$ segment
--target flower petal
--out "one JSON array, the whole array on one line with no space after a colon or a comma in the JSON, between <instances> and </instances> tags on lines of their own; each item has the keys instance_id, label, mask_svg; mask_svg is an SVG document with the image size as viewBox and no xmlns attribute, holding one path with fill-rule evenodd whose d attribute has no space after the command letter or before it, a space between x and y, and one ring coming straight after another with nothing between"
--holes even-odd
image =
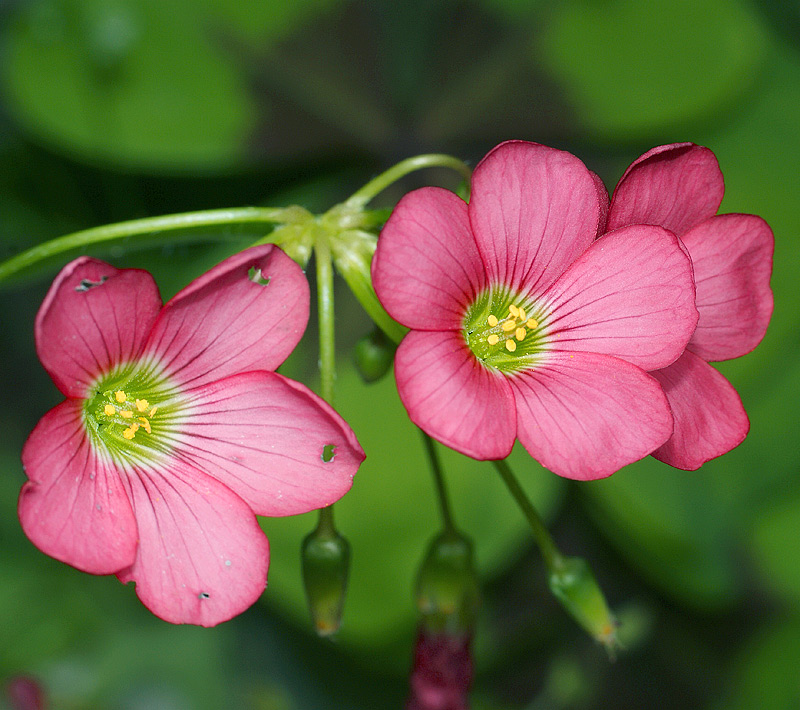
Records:
<instances>
[{"instance_id":1,"label":"flower petal","mask_svg":"<svg viewBox=\"0 0 800 710\"><path fill-rule=\"evenodd\" d=\"M211 475L239 495L258 515L276 516L303 513L332 504L350 489L353 477L365 456L352 430L330 406L304 386L275 373L261 371L237 375L188 392L188 412L176 444L179 455Z\"/></svg>"},{"instance_id":2,"label":"flower petal","mask_svg":"<svg viewBox=\"0 0 800 710\"><path fill-rule=\"evenodd\" d=\"M268 542L247 504L221 483L180 461L172 460L164 470L136 467L126 479L139 528L139 544L135 561L129 568L117 573L123 583L135 580L137 597L155 614L168 622L213 626L243 612L256 601L265 588L269 556Z\"/></svg>"},{"instance_id":3,"label":"flower petal","mask_svg":"<svg viewBox=\"0 0 800 710\"><path fill-rule=\"evenodd\" d=\"M660 382L669 402L674 418L674 431L672 437L662 446L652 453L654 457L674 467L686 470L695 470L707 461L726 453L740 444L749 432L749 421L738 394L731 384L719 372L697 355L687 351L680 359L666 368L650 373Z\"/></svg>"},{"instance_id":4,"label":"flower petal","mask_svg":"<svg viewBox=\"0 0 800 710\"><path fill-rule=\"evenodd\" d=\"M665 366L680 356L694 330L698 317L694 302L695 297L691 263L673 234L657 226L634 225L607 234L595 241L539 301L550 314L543 322L544 331L553 349L602 353L622 358L647 370Z\"/></svg>"},{"instance_id":5,"label":"flower petal","mask_svg":"<svg viewBox=\"0 0 800 710\"><path fill-rule=\"evenodd\" d=\"M590 480L607 477L622 467L645 456L666 441L672 430L672 419L666 399L656 380L630 363L605 355L577 352L573 354L548 353L536 367L511 380L516 402L519 439L531 455L554 473L571 479Z\"/></svg>"},{"instance_id":6,"label":"flower petal","mask_svg":"<svg viewBox=\"0 0 800 710\"><path fill-rule=\"evenodd\" d=\"M88 439L82 419L81 401L67 400L50 411L41 419L28 438L22 451L22 462L29 481L23 486L19 501L20 522L27 536L42 551L83 571L95 574L111 574L130 565L134 559L137 541L137 526L119 471L111 461L98 454Z\"/></svg>"},{"instance_id":7,"label":"flower petal","mask_svg":"<svg viewBox=\"0 0 800 710\"><path fill-rule=\"evenodd\" d=\"M505 376L491 370L480 363L468 349L460 334L452 331L434 332L411 331L401 343L395 356L395 370L399 395L412 421L430 435L453 449L479 460L500 459L509 455L516 436L512 393Z\"/></svg>"},{"instance_id":8,"label":"flower petal","mask_svg":"<svg viewBox=\"0 0 800 710\"><path fill-rule=\"evenodd\" d=\"M693 261L700 319L690 344L691 350L707 360L723 360L738 357L752 350L764 337L773 309L773 296L769 284L772 268L774 238L771 230L764 220L754 215L726 214L709 219L685 234L683 240Z\"/></svg>"},{"instance_id":9,"label":"flower petal","mask_svg":"<svg viewBox=\"0 0 800 710\"><path fill-rule=\"evenodd\" d=\"M490 282L533 295L543 292L595 239L602 216L599 201L600 192L593 176L580 160L569 153L533 143L511 141L497 146L479 164L473 173L469 218Z\"/></svg>"},{"instance_id":10,"label":"flower petal","mask_svg":"<svg viewBox=\"0 0 800 710\"><path fill-rule=\"evenodd\" d=\"M372 266L372 273L376 293L391 316L408 327L424 330L460 329L465 309L486 285L485 272L469 224L466 203L450 191L439 188L429 187L413 191L401 199L381 232Z\"/></svg>"},{"instance_id":11,"label":"flower petal","mask_svg":"<svg viewBox=\"0 0 800 710\"><path fill-rule=\"evenodd\" d=\"M274 370L297 345L306 327L309 311L309 291L307 281L299 266L274 245L265 245L245 250L227 259L191 283L166 304L154 326L145 348L146 356L155 360L167 375L184 385L198 386L231 375L252 370Z\"/></svg>"},{"instance_id":12,"label":"flower petal","mask_svg":"<svg viewBox=\"0 0 800 710\"><path fill-rule=\"evenodd\" d=\"M652 224L662 226L679 236L704 220L716 214L721 203L724 191L723 177L716 158L711 150L691 143L679 143L656 147L638 158L627 170L619 182L614 192L609 213L607 230L611 230L632 224Z\"/></svg>"},{"instance_id":13,"label":"flower petal","mask_svg":"<svg viewBox=\"0 0 800 710\"><path fill-rule=\"evenodd\" d=\"M82 256L64 267L53 282L36 317L35 332L37 352L42 363L61 392L69 397L84 397L93 381L116 365L136 358L161 307L161 299L156 285L149 272L133 269L119 270L97 259Z\"/></svg>"}]
</instances>

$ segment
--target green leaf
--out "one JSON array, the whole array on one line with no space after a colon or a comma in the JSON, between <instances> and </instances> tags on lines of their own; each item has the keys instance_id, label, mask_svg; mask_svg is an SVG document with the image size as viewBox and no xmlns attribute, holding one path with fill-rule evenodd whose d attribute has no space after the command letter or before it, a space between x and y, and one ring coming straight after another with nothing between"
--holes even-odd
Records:
<instances>
[{"instance_id":1,"label":"green leaf","mask_svg":"<svg viewBox=\"0 0 800 710\"><path fill-rule=\"evenodd\" d=\"M575 107L583 130L596 138L629 141L693 121L719 110L751 88L764 53L765 36L760 17L746 3L735 0L655 0L646 3L635 0L573 0L554 4L551 17L544 26L539 51L543 64L562 84L568 98Z\"/></svg>"}]
</instances>

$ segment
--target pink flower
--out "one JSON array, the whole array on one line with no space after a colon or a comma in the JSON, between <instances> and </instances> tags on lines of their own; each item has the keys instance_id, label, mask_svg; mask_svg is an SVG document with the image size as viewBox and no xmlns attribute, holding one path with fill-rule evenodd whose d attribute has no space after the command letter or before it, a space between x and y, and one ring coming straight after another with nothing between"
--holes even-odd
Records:
<instances>
[{"instance_id":1,"label":"pink flower","mask_svg":"<svg viewBox=\"0 0 800 710\"><path fill-rule=\"evenodd\" d=\"M473 678L473 664L471 648L472 632L455 632L430 630L423 622L419 627L415 645L413 666L410 678L410 693L406 705L406 710L467 710L469 706L468 692Z\"/></svg>"},{"instance_id":2,"label":"pink flower","mask_svg":"<svg viewBox=\"0 0 800 710\"><path fill-rule=\"evenodd\" d=\"M581 480L604 477L662 445L672 433L672 416L659 383L644 371L663 368L680 356L698 321L690 263L673 233L656 226L629 226L597 238L608 200L597 178L573 155L533 143L509 142L494 148L475 169L469 205L447 190L427 187L408 194L399 203L382 231L373 263L374 286L384 306L395 319L412 329L398 348L395 363L398 390L411 419L426 432L451 447L477 459L499 459L509 455L516 437L540 463L560 475Z\"/></svg>"},{"instance_id":3,"label":"pink flower","mask_svg":"<svg viewBox=\"0 0 800 710\"><path fill-rule=\"evenodd\" d=\"M675 363L652 373L661 384L669 400L675 421L674 435L652 454L657 458L680 469L695 470L707 461L729 451L743 441L749 430L749 421L735 388L707 362L731 359L751 351L763 338L772 313L773 299L769 284L774 241L770 228L759 216L741 214L716 215L724 193L723 178L714 154L709 149L689 143L658 146L640 157L630 166L615 189L608 216L608 230L638 223L661 225L679 236L692 258L700 319L685 352Z\"/></svg>"},{"instance_id":4,"label":"pink flower","mask_svg":"<svg viewBox=\"0 0 800 710\"><path fill-rule=\"evenodd\" d=\"M152 612L170 622L213 626L247 609L265 589L269 546L255 515L281 516L305 512L335 502L346 492L364 455L352 431L333 409L305 387L274 372L299 341L308 320L309 288L299 267L274 246L262 246L236 254L190 284L163 307L155 282L146 271L116 268L85 256L67 265L55 279L36 318L35 333L39 358L66 399L43 417L28 438L21 457L29 480L20 493L19 516L26 534L42 551L85 572L117 575L121 582L135 581L137 595Z\"/></svg>"}]
</instances>

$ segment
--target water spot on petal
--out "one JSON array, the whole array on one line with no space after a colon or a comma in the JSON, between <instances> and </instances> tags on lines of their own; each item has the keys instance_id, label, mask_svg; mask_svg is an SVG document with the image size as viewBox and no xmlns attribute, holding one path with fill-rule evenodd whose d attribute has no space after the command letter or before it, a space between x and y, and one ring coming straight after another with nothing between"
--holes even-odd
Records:
<instances>
[{"instance_id":1,"label":"water spot on petal","mask_svg":"<svg viewBox=\"0 0 800 710\"><path fill-rule=\"evenodd\" d=\"M93 288L101 285L106 282L109 276L103 276L98 282L94 282L89 279L82 279L79 284L75 289L76 292L85 292Z\"/></svg>"},{"instance_id":2,"label":"water spot on petal","mask_svg":"<svg viewBox=\"0 0 800 710\"><path fill-rule=\"evenodd\" d=\"M259 285L264 286L268 285L270 282L270 277L264 276L261 269L255 266L251 266L248 272L248 277L250 281Z\"/></svg>"},{"instance_id":3,"label":"water spot on petal","mask_svg":"<svg viewBox=\"0 0 800 710\"><path fill-rule=\"evenodd\" d=\"M326 444L323 448L321 456L322 461L327 463L333 461L335 456L335 452L336 446L333 444Z\"/></svg>"},{"instance_id":4,"label":"water spot on petal","mask_svg":"<svg viewBox=\"0 0 800 710\"><path fill-rule=\"evenodd\" d=\"M97 511L101 511L102 509L102 507L99 503L95 505Z\"/></svg>"},{"instance_id":5,"label":"water spot on petal","mask_svg":"<svg viewBox=\"0 0 800 710\"><path fill-rule=\"evenodd\" d=\"M229 560L225 560L225 566L231 566L231 561Z\"/></svg>"}]
</instances>

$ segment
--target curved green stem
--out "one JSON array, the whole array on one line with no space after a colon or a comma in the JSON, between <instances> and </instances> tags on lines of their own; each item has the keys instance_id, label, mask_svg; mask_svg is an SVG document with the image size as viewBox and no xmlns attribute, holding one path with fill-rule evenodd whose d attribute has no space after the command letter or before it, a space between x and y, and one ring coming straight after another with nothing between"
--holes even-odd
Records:
<instances>
[{"instance_id":1,"label":"curved green stem","mask_svg":"<svg viewBox=\"0 0 800 710\"><path fill-rule=\"evenodd\" d=\"M444 531L450 532L455 530L447 492L446 486L440 461L433 439L420 429L420 432L424 442L436 488L437 494L439 501Z\"/></svg>"},{"instance_id":2,"label":"curved green stem","mask_svg":"<svg viewBox=\"0 0 800 710\"><path fill-rule=\"evenodd\" d=\"M547 567L551 570L558 570L563 566L565 559L556 546L550 534L541 518L505 460L495 460L493 462L515 500L525 516Z\"/></svg>"},{"instance_id":3,"label":"curved green stem","mask_svg":"<svg viewBox=\"0 0 800 710\"><path fill-rule=\"evenodd\" d=\"M140 219L96 227L63 236L33 247L0 264L0 281L33 265L39 261L71 250L96 244L127 238L149 235L158 232L180 231L212 226L228 226L247 223L278 223L292 220L293 209L242 207L175 214Z\"/></svg>"},{"instance_id":4,"label":"curved green stem","mask_svg":"<svg viewBox=\"0 0 800 710\"><path fill-rule=\"evenodd\" d=\"M460 173L468 185L471 177L471 169L461 160L445 154L424 154L404 160L374 178L355 193L347 200L346 204L361 208L386 188L409 173L426 168L439 167L450 168Z\"/></svg>"}]
</instances>

